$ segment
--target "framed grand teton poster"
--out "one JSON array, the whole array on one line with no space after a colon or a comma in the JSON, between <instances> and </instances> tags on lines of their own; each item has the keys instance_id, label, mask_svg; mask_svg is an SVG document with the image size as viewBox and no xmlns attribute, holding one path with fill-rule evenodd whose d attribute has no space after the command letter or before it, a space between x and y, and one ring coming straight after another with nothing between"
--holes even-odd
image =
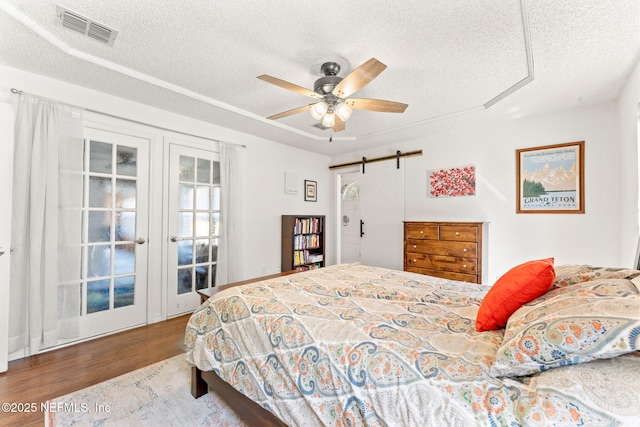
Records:
<instances>
[{"instance_id":1,"label":"framed grand teton poster","mask_svg":"<svg viewBox=\"0 0 640 427\"><path fill-rule=\"evenodd\" d=\"M517 192L517 213L584 213L584 141L544 146L516 150Z\"/></svg>"}]
</instances>

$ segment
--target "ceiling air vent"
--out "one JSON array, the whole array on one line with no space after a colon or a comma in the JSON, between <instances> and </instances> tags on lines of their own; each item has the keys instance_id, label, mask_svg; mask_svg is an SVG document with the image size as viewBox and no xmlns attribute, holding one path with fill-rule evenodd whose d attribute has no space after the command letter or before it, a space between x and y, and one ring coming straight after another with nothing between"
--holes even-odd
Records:
<instances>
[{"instance_id":1,"label":"ceiling air vent","mask_svg":"<svg viewBox=\"0 0 640 427\"><path fill-rule=\"evenodd\" d=\"M118 31L110 28L89 18L83 16L73 11L59 5L57 5L56 10L57 24L63 27L85 35L93 39L109 46L113 46Z\"/></svg>"}]
</instances>

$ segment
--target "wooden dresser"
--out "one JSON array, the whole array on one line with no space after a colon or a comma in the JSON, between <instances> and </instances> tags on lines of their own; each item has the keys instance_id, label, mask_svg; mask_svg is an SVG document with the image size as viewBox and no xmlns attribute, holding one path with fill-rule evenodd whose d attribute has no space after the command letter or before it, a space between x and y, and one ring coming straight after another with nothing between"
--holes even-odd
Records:
<instances>
[{"instance_id":1,"label":"wooden dresser","mask_svg":"<svg viewBox=\"0 0 640 427\"><path fill-rule=\"evenodd\" d=\"M404 222L404 270L442 278L477 283L487 283L486 250L488 223L476 222Z\"/></svg>"}]
</instances>

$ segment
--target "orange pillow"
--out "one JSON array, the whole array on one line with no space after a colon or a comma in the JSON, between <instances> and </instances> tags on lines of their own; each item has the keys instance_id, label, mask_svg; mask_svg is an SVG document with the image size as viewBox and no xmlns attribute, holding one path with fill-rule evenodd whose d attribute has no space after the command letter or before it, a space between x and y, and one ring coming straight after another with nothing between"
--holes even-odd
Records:
<instances>
[{"instance_id":1,"label":"orange pillow","mask_svg":"<svg viewBox=\"0 0 640 427\"><path fill-rule=\"evenodd\" d=\"M552 285L555 279L554 258L548 258L539 260L529 261L513 268L499 278L482 300L476 320L476 328L478 332L501 329L506 325L511 314L524 304L546 293Z\"/></svg>"}]
</instances>

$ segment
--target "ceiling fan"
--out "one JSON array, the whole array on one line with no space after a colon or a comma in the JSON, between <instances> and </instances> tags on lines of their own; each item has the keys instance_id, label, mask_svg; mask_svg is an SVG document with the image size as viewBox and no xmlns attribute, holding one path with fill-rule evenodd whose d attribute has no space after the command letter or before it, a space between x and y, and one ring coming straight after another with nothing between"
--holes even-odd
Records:
<instances>
[{"instance_id":1,"label":"ceiling fan","mask_svg":"<svg viewBox=\"0 0 640 427\"><path fill-rule=\"evenodd\" d=\"M321 120L324 127L332 128L336 133L345 129L345 122L351 115L353 109L367 110L371 111L400 113L404 112L408 105L403 103L385 100L358 98L349 97L374 79L385 69L386 65L372 57L343 78L338 76L340 65L334 62L327 62L321 65L321 72L325 75L315 81L313 91L289 82L267 75L257 76L261 80L319 101L311 104L266 117L273 120L285 117L309 110L314 119Z\"/></svg>"}]
</instances>

